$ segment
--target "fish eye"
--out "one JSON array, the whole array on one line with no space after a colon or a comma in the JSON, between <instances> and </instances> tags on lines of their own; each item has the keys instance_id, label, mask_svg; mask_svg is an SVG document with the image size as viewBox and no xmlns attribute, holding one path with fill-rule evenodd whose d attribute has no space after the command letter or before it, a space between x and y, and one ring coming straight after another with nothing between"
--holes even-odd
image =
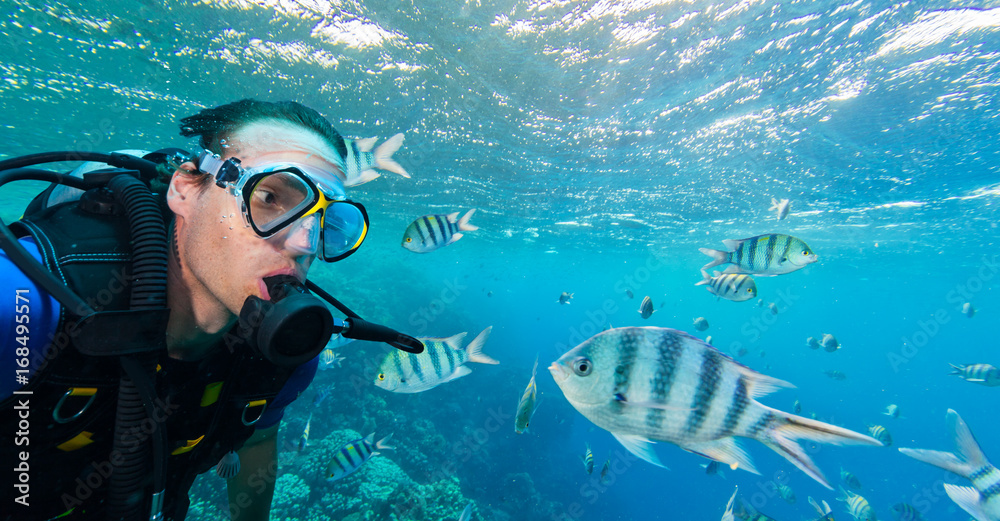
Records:
<instances>
[{"instance_id":1,"label":"fish eye","mask_svg":"<svg viewBox=\"0 0 1000 521\"><path fill-rule=\"evenodd\" d=\"M408 242L412 242L412 238L410 237L406 237L405 240L405 242L410 243Z\"/></svg>"},{"instance_id":2,"label":"fish eye","mask_svg":"<svg viewBox=\"0 0 1000 521\"><path fill-rule=\"evenodd\" d=\"M386 378L385 377L384 373L379 373L377 376L378 380L382 381Z\"/></svg>"},{"instance_id":3,"label":"fish eye","mask_svg":"<svg viewBox=\"0 0 1000 521\"><path fill-rule=\"evenodd\" d=\"M811 253L808 251L810 250L806 249L802 251L802 255L807 256Z\"/></svg>"},{"instance_id":4,"label":"fish eye","mask_svg":"<svg viewBox=\"0 0 1000 521\"><path fill-rule=\"evenodd\" d=\"M582 376L586 376L590 374L592 370L592 364L590 360L582 356L573 362L573 369L577 375Z\"/></svg>"}]
</instances>

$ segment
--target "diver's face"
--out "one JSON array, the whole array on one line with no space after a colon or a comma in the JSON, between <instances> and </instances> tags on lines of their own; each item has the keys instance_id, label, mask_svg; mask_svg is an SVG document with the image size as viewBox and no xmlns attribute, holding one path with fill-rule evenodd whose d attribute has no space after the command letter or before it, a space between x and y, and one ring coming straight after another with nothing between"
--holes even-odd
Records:
<instances>
[{"instance_id":1,"label":"diver's face","mask_svg":"<svg viewBox=\"0 0 1000 521\"><path fill-rule=\"evenodd\" d=\"M314 257L302 255L303 248L288 247L297 241L309 240L304 232L291 234L283 232L267 239L261 238L245 225L236 197L211 182L190 194L181 206L182 212L175 211L177 218L178 257L183 269L189 271L194 282L189 284L193 292L202 292L201 297L216 301L236 316L249 295L270 299L263 278L287 273L303 281ZM241 130L227 142L224 157L238 157L244 167L287 161L305 164L328 170L336 168L329 159L331 153L319 137L304 129L279 124L269 125L258 123Z\"/></svg>"}]
</instances>

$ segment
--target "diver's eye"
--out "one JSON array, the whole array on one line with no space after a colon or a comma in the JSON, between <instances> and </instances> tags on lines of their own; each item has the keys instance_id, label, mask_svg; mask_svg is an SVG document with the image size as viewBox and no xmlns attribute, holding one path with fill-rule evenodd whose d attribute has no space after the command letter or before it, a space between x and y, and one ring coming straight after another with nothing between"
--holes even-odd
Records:
<instances>
[{"instance_id":1,"label":"diver's eye","mask_svg":"<svg viewBox=\"0 0 1000 521\"><path fill-rule=\"evenodd\" d=\"M592 364L590 360L582 356L573 362L573 370L580 376L586 376L590 374L592 370Z\"/></svg>"},{"instance_id":2,"label":"diver's eye","mask_svg":"<svg viewBox=\"0 0 1000 521\"><path fill-rule=\"evenodd\" d=\"M385 375L382 373L381 373L377 375L378 380L382 381L385 379Z\"/></svg>"}]
</instances>

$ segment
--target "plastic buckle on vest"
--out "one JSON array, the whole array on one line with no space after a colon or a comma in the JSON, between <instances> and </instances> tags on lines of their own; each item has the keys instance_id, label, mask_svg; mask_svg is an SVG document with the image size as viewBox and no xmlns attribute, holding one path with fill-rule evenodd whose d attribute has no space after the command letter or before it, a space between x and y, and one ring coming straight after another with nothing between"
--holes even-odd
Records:
<instances>
[{"instance_id":1,"label":"plastic buckle on vest","mask_svg":"<svg viewBox=\"0 0 1000 521\"><path fill-rule=\"evenodd\" d=\"M267 402L266 400L255 400L247 403L243 410L241 419L243 424L246 426L251 426L260 420L266 408ZM247 412L252 409L258 409L256 417L252 420L247 420Z\"/></svg>"},{"instance_id":2,"label":"plastic buckle on vest","mask_svg":"<svg viewBox=\"0 0 1000 521\"><path fill-rule=\"evenodd\" d=\"M92 388L70 388L60 399L53 410L52 415L54 420L58 423L67 423L76 419L86 411L92 404L96 398L96 389ZM67 399L71 397L85 397L89 395L89 398L83 406L73 414L67 417L62 416L62 409Z\"/></svg>"}]
</instances>

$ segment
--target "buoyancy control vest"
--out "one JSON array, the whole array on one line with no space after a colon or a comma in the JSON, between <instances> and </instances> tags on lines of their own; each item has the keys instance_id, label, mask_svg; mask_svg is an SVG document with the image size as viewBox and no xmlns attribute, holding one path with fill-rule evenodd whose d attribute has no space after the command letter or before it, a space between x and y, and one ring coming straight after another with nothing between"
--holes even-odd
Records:
<instances>
[{"instance_id":1,"label":"buoyancy control vest","mask_svg":"<svg viewBox=\"0 0 1000 521\"><path fill-rule=\"evenodd\" d=\"M214 467L230 450L238 450L254 431L254 424L282 388L294 368L279 367L247 348L235 328L209 357L198 361L181 361L169 357L164 348L156 354L155 405L115 450L112 439L122 370L116 356L91 356L80 351L76 315L63 307L52 341L40 356L45 359L24 390L33 394L15 395L0 403L0 447L14 447L12 436L18 429L18 400L30 399L30 444L13 450L26 452L31 471L30 506L7 509L0 519L50 519L64 514L66 519L105 519L109 479L127 450L147 442L154 429L167 429L167 475L163 506L164 519L183 520L189 504L187 493L196 476ZM128 225L123 217L86 211L81 203L74 201L47 208L30 207L24 218L10 226L18 236L32 236L41 250L44 266L97 310L129 310L132 264ZM142 474L144 495L151 493L150 473ZM166 317L152 328L162 337L165 333ZM112 339L120 331L105 331ZM148 512L148 497L143 508Z\"/></svg>"}]
</instances>

